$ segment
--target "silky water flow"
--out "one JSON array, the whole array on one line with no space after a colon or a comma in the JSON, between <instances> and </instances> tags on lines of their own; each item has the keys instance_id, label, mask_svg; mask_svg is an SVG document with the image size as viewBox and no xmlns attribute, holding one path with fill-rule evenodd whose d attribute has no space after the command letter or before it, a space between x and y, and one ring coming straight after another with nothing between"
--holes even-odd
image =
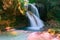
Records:
<instances>
[{"instance_id":1,"label":"silky water flow","mask_svg":"<svg viewBox=\"0 0 60 40\"><path fill-rule=\"evenodd\" d=\"M38 10L35 6L36 5L30 4L29 3L30 8L31 6L30 11L27 11L26 14L30 22L30 26L28 27L27 28L27 29L34 30L41 30L42 27L43 29L44 24L42 20L40 18Z\"/></svg>"}]
</instances>

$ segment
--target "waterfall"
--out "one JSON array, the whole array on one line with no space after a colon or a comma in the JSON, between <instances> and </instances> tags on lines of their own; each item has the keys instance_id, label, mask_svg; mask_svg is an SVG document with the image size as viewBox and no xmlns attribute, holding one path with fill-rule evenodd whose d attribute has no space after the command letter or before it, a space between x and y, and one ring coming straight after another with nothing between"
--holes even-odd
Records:
<instances>
[{"instance_id":1,"label":"waterfall","mask_svg":"<svg viewBox=\"0 0 60 40\"><path fill-rule=\"evenodd\" d=\"M30 25L32 25L28 27L28 29L35 30L40 30L44 25L41 19L35 15L35 14L28 11L27 10L26 14L28 17L30 21Z\"/></svg>"},{"instance_id":2,"label":"waterfall","mask_svg":"<svg viewBox=\"0 0 60 40\"><path fill-rule=\"evenodd\" d=\"M28 12L26 13L30 21L31 28L32 26L35 27L38 25L35 23L35 21L32 15Z\"/></svg>"},{"instance_id":3,"label":"waterfall","mask_svg":"<svg viewBox=\"0 0 60 40\"><path fill-rule=\"evenodd\" d=\"M35 5L31 4L28 4L28 8L29 6L28 10L29 8L31 12L35 14L35 15L39 17L39 13L37 7L36 9Z\"/></svg>"},{"instance_id":4,"label":"waterfall","mask_svg":"<svg viewBox=\"0 0 60 40\"><path fill-rule=\"evenodd\" d=\"M41 27L42 29L44 25L42 20L40 18L38 10L35 6L36 5L30 4L29 4L24 7L29 10L26 11L26 16L27 16L30 22L30 26L27 27L28 31L29 29L32 30L41 30Z\"/></svg>"}]
</instances>

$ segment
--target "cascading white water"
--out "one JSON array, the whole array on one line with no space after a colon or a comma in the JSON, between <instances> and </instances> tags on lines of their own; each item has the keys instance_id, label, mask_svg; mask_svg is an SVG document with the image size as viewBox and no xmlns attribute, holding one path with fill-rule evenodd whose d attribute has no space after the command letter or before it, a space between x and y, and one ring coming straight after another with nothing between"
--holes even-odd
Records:
<instances>
[{"instance_id":1,"label":"cascading white water","mask_svg":"<svg viewBox=\"0 0 60 40\"><path fill-rule=\"evenodd\" d=\"M27 5L30 6L31 12L35 14L35 15L39 17L39 13L37 8L34 6L36 5L30 4Z\"/></svg>"},{"instance_id":2,"label":"cascading white water","mask_svg":"<svg viewBox=\"0 0 60 40\"><path fill-rule=\"evenodd\" d=\"M32 25L28 27L28 29L35 30L40 30L40 27L41 29L44 25L41 19L38 18L40 17L38 17L34 14L32 13L31 15L28 10L27 13L26 13L30 21L30 25Z\"/></svg>"},{"instance_id":3,"label":"cascading white water","mask_svg":"<svg viewBox=\"0 0 60 40\"><path fill-rule=\"evenodd\" d=\"M31 28L32 27L36 27L37 25L34 18L33 17L28 11L27 13L26 13L30 21Z\"/></svg>"},{"instance_id":4,"label":"cascading white water","mask_svg":"<svg viewBox=\"0 0 60 40\"><path fill-rule=\"evenodd\" d=\"M42 20L40 18L38 10L35 6L36 5L30 4L27 5L30 6L31 9L26 12L27 17L28 16L30 22L30 26L26 29L37 30L41 30L39 29L43 28L44 25Z\"/></svg>"}]
</instances>

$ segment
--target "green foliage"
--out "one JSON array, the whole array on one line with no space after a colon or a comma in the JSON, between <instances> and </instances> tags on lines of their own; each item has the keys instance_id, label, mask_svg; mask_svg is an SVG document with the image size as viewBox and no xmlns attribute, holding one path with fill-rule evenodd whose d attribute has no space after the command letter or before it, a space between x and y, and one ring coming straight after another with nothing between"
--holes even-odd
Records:
<instances>
[{"instance_id":1,"label":"green foliage","mask_svg":"<svg viewBox=\"0 0 60 40\"><path fill-rule=\"evenodd\" d=\"M29 0L30 3L34 3L36 1L34 0Z\"/></svg>"},{"instance_id":2,"label":"green foliage","mask_svg":"<svg viewBox=\"0 0 60 40\"><path fill-rule=\"evenodd\" d=\"M47 15L48 13L47 17L49 18L53 17L55 19L60 17L60 5L59 7L60 3L59 2L60 0L50 0L46 2L48 2L47 11Z\"/></svg>"},{"instance_id":3,"label":"green foliage","mask_svg":"<svg viewBox=\"0 0 60 40\"><path fill-rule=\"evenodd\" d=\"M60 0L35 0L36 3L40 3L44 5L46 7L45 11L47 8L47 18L50 19L54 18L54 19L58 18L59 20L60 14ZM33 1L32 0L32 2L33 2Z\"/></svg>"},{"instance_id":4,"label":"green foliage","mask_svg":"<svg viewBox=\"0 0 60 40\"><path fill-rule=\"evenodd\" d=\"M24 9L24 0L19 0L19 1L21 4L21 8Z\"/></svg>"},{"instance_id":5,"label":"green foliage","mask_svg":"<svg viewBox=\"0 0 60 40\"><path fill-rule=\"evenodd\" d=\"M7 1L8 1L8 3L11 1L12 1L12 0L9 0L9 1L7 0L6 1L1 0L0 2L2 1L2 4L0 5L1 11L0 11L0 30L4 30L5 27L15 27L18 26L19 24L21 24L21 23L23 24L24 23L24 18L22 17L21 16L24 16L20 13L20 10L18 10L18 0L13 0L13 1L11 5L7 4ZM21 6L20 7L21 7L21 9L24 9L24 0L19 0L19 2L21 3ZM17 18L15 17L20 16L18 17L19 21L17 21ZM6 3L3 4L3 2L6 2ZM5 7L3 7L4 5ZM7 6L9 6L8 8ZM5 10L4 8L6 8ZM8 5L6 6L6 5ZM1 7L2 7L2 8ZM22 20L21 20L22 19ZM22 23L23 22L23 23ZM22 26L23 26L23 25Z\"/></svg>"}]
</instances>

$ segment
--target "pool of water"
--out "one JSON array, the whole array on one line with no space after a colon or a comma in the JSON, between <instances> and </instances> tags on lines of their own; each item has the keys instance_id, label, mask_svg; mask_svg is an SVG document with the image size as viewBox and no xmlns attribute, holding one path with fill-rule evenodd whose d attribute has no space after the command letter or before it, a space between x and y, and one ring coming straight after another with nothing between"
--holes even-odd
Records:
<instances>
[{"instance_id":1,"label":"pool of water","mask_svg":"<svg viewBox=\"0 0 60 40\"><path fill-rule=\"evenodd\" d=\"M16 33L19 33L16 35L10 35L6 34L0 35L0 40L27 40L28 34L29 33L25 32L20 31Z\"/></svg>"},{"instance_id":2,"label":"pool of water","mask_svg":"<svg viewBox=\"0 0 60 40\"><path fill-rule=\"evenodd\" d=\"M40 30L39 30L28 29L28 27L23 27L25 28L19 28L15 30L23 30L31 32L38 32L41 31L40 32L44 30L42 27Z\"/></svg>"}]
</instances>

